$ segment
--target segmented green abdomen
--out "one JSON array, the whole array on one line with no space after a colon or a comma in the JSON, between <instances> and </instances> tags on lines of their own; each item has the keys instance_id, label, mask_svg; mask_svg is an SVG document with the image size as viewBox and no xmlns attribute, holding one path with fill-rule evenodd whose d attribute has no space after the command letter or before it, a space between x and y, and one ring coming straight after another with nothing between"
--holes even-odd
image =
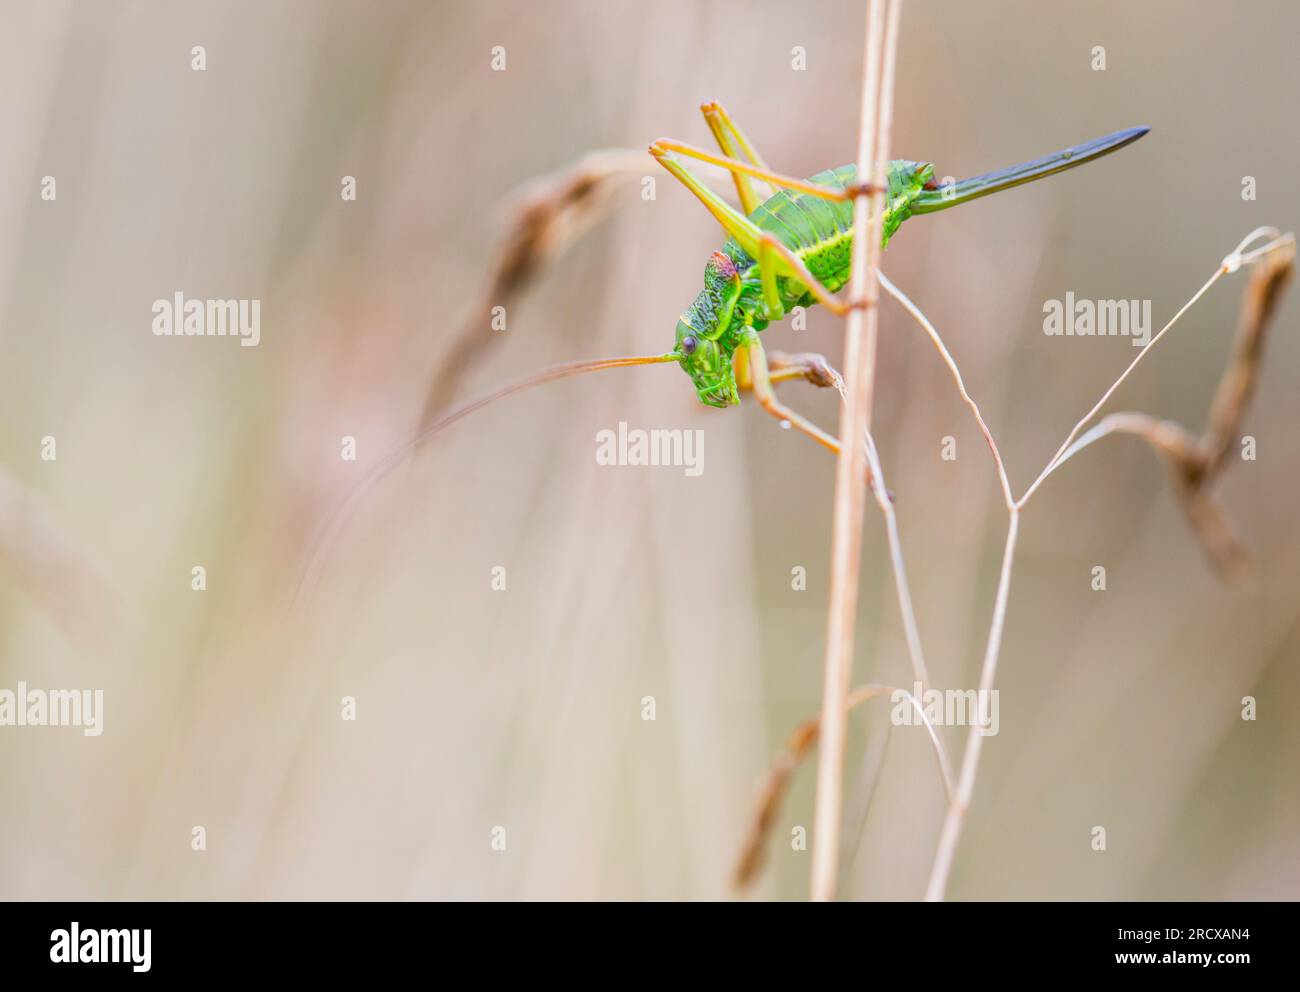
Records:
<instances>
[{"instance_id":1,"label":"segmented green abdomen","mask_svg":"<svg viewBox=\"0 0 1300 992\"><path fill-rule=\"evenodd\" d=\"M853 232L853 204L852 200L832 201L812 194L784 189L754 209L750 217L761 230L769 231L800 256L813 275L832 292L842 287L849 279ZM809 179L810 183L843 189L856 181L856 166L848 165L816 174Z\"/></svg>"}]
</instances>

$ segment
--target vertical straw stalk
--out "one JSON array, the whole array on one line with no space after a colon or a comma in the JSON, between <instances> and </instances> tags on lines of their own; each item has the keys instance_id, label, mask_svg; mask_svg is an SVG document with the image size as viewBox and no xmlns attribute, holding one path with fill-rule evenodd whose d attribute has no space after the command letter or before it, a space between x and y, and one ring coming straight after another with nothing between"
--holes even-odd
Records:
<instances>
[{"instance_id":1,"label":"vertical straw stalk","mask_svg":"<svg viewBox=\"0 0 1300 992\"><path fill-rule=\"evenodd\" d=\"M853 304L847 318L844 365L847 375L847 402L842 405L833 514L830 596L814 824L811 899L827 902L835 897L839 858L844 758L848 715L845 706L851 683L863 520L866 506L868 459L863 439L869 427L874 383L878 291L876 275L879 266L885 175L892 121L893 81L901 0L871 0L868 8L857 169L859 185L871 180L871 193L860 187L856 196L854 218L854 251L849 296Z\"/></svg>"}]
</instances>

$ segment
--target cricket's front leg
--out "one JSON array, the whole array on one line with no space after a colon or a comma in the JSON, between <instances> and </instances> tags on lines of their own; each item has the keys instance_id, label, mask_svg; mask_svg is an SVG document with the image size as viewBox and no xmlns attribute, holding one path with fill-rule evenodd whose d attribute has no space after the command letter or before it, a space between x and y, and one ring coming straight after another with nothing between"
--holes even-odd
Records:
<instances>
[{"instance_id":1,"label":"cricket's front leg","mask_svg":"<svg viewBox=\"0 0 1300 992\"><path fill-rule=\"evenodd\" d=\"M821 356L792 356L816 360L800 364L793 362L784 366L773 373L756 331L749 329L735 358L738 387L751 389L760 406L771 415L795 428L837 454L841 451L838 439L828 434L804 417L780 402L773 388L773 382L796 378L805 378L815 382L824 375L833 384L838 375Z\"/></svg>"},{"instance_id":2,"label":"cricket's front leg","mask_svg":"<svg viewBox=\"0 0 1300 992\"><path fill-rule=\"evenodd\" d=\"M842 377L823 355L815 353L803 353L789 354L778 351L765 353L769 382L773 384L801 379L823 388L840 388L843 384ZM736 381L740 390L753 390L753 377L751 373L749 351L742 347L735 352L733 363Z\"/></svg>"},{"instance_id":3,"label":"cricket's front leg","mask_svg":"<svg viewBox=\"0 0 1300 992\"><path fill-rule=\"evenodd\" d=\"M824 356L816 353L806 353L788 354L776 351L767 354L770 382L775 383L796 379L803 379L821 388L839 388L843 382L842 378Z\"/></svg>"},{"instance_id":4,"label":"cricket's front leg","mask_svg":"<svg viewBox=\"0 0 1300 992\"><path fill-rule=\"evenodd\" d=\"M837 454L841 451L838 439L828 434L780 402L774 394L773 383L802 379L820 387L841 389L843 382L842 376L822 355L814 353L787 354L776 352L766 356L756 333L751 329L744 344L735 352L734 365L738 387L743 390L752 390L760 404L767 412L797 429ZM869 486L873 475L868 466L867 477ZM894 499L893 493L888 493L890 501Z\"/></svg>"}]
</instances>

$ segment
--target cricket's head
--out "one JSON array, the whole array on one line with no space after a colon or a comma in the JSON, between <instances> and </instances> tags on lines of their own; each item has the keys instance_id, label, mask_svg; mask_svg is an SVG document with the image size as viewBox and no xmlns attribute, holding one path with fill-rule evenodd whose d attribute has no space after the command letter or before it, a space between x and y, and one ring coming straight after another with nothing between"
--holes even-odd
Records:
<instances>
[{"instance_id":1,"label":"cricket's head","mask_svg":"<svg viewBox=\"0 0 1300 992\"><path fill-rule=\"evenodd\" d=\"M741 295L742 280L735 263L724 251L714 252L706 265L703 289L677 322L674 353L693 383L701 402L716 407L738 404L739 400L732 362L735 340L731 325L744 317L736 308Z\"/></svg>"}]
</instances>

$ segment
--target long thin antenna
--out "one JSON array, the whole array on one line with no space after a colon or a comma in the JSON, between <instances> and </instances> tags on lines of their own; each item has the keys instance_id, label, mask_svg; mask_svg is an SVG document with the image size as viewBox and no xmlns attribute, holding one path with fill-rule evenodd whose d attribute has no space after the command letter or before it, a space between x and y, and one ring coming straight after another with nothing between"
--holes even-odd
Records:
<instances>
[{"instance_id":1,"label":"long thin antenna","mask_svg":"<svg viewBox=\"0 0 1300 992\"><path fill-rule=\"evenodd\" d=\"M443 415L384 456L361 477L329 513L309 546L306 563L300 576L294 596L293 608L297 608L312 576L334 538L346 522L361 495L388 475L418 448L445 429L478 410L499 400L534 387L591 372L615 368L672 362L679 360L675 352L661 355L619 357L567 363L546 368L466 403Z\"/></svg>"}]
</instances>

